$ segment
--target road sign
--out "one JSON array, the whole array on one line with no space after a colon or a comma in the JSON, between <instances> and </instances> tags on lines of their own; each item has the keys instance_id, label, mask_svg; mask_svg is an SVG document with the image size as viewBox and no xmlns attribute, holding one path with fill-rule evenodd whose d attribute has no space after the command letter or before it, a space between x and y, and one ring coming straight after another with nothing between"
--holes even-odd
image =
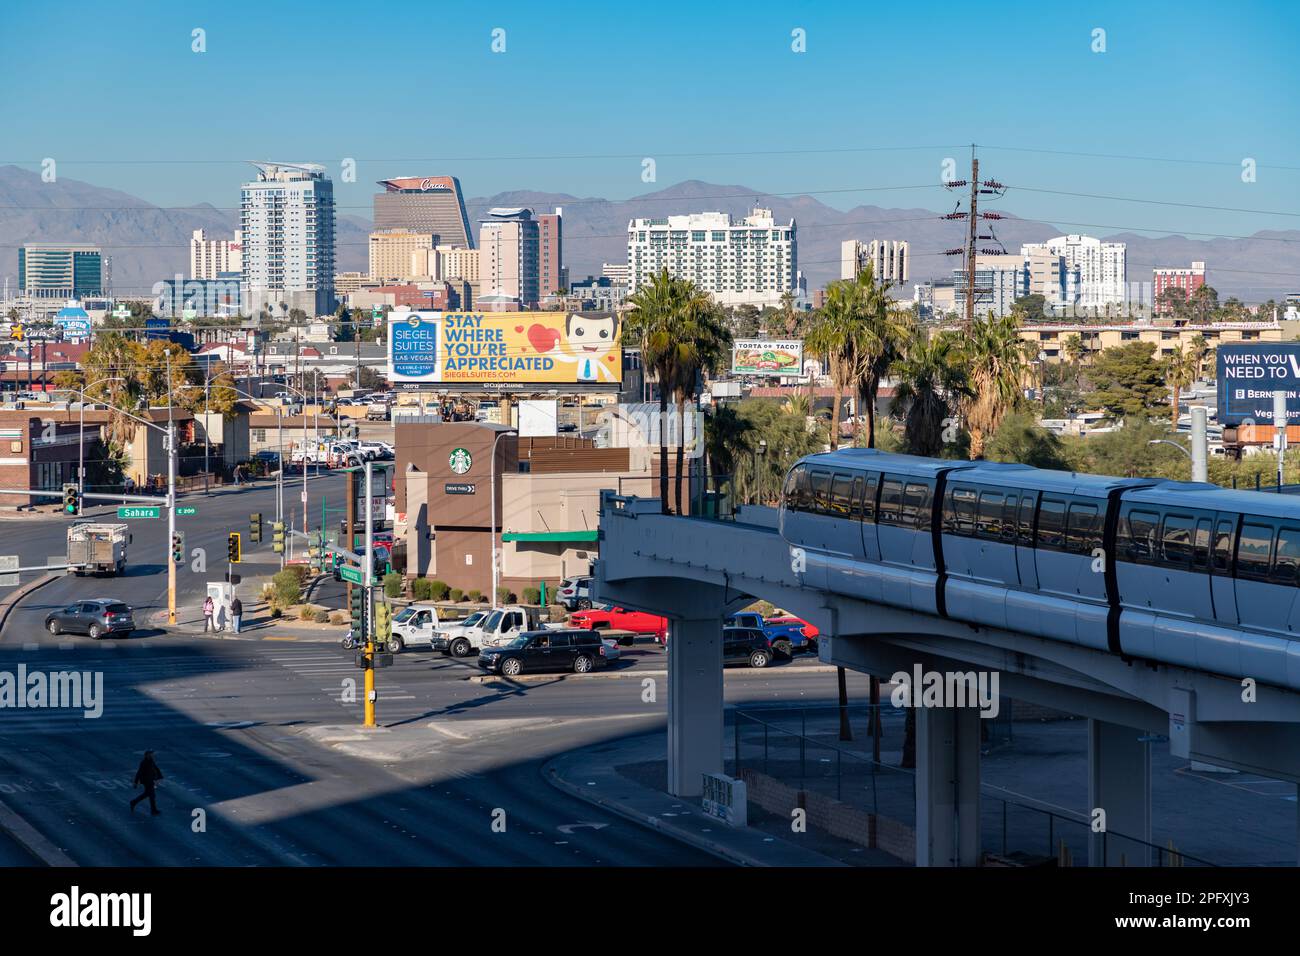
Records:
<instances>
[{"instance_id":1,"label":"road sign","mask_svg":"<svg viewBox=\"0 0 1300 956\"><path fill-rule=\"evenodd\" d=\"M20 567L19 555L7 555L5 556L0 556L0 571L12 571L15 573L8 573L0 574L0 587L16 587L20 582L19 574L15 570Z\"/></svg>"},{"instance_id":2,"label":"road sign","mask_svg":"<svg viewBox=\"0 0 1300 956\"><path fill-rule=\"evenodd\" d=\"M161 506L129 506L117 508L117 515L120 520L135 518L152 519L160 518Z\"/></svg>"},{"instance_id":3,"label":"road sign","mask_svg":"<svg viewBox=\"0 0 1300 956\"><path fill-rule=\"evenodd\" d=\"M193 516L197 515L197 508L194 506L178 506L176 509L177 516Z\"/></svg>"},{"instance_id":4,"label":"road sign","mask_svg":"<svg viewBox=\"0 0 1300 956\"><path fill-rule=\"evenodd\" d=\"M358 585L362 585L362 573L360 568L345 565L339 568L340 576L343 581Z\"/></svg>"}]
</instances>

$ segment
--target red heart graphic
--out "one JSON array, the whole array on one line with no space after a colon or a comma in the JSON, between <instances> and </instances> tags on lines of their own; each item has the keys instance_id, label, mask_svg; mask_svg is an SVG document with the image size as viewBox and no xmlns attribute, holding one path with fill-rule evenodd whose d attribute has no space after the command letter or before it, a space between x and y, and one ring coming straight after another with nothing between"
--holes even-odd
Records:
<instances>
[{"instance_id":1,"label":"red heart graphic","mask_svg":"<svg viewBox=\"0 0 1300 956\"><path fill-rule=\"evenodd\" d=\"M606 360L611 363L615 362L614 361L614 357L611 353L611 355L607 355Z\"/></svg>"},{"instance_id":2,"label":"red heart graphic","mask_svg":"<svg viewBox=\"0 0 1300 956\"><path fill-rule=\"evenodd\" d=\"M540 353L548 352L556 346L560 338L560 334L558 330L544 326L539 323L534 323L528 330L528 339L536 351Z\"/></svg>"},{"instance_id":3,"label":"red heart graphic","mask_svg":"<svg viewBox=\"0 0 1300 956\"><path fill-rule=\"evenodd\" d=\"M520 333L524 331L524 327L520 325L521 326L516 326L515 325L514 330L516 333Z\"/></svg>"}]
</instances>

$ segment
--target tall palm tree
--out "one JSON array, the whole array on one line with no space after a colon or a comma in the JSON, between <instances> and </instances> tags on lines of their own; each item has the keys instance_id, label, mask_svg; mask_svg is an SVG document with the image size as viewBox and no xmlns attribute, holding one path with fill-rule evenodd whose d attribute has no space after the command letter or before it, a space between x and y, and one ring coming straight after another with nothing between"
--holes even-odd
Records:
<instances>
[{"instance_id":1,"label":"tall palm tree","mask_svg":"<svg viewBox=\"0 0 1300 956\"><path fill-rule=\"evenodd\" d=\"M930 457L937 457L943 449L946 425L957 403L970 397L960 340L953 332L936 332L929 335L918 329L899 360L893 366L892 373L898 380L891 408L893 414L903 414L907 446L910 453Z\"/></svg>"},{"instance_id":2,"label":"tall palm tree","mask_svg":"<svg viewBox=\"0 0 1300 956\"><path fill-rule=\"evenodd\" d=\"M696 399L700 372L716 372L730 354L732 337L720 309L707 294L687 280L679 280L681 286L679 299L680 309L676 339L676 355L672 386L679 425L674 482L676 512L683 513L682 491L685 468L686 418L687 405ZM704 436L696 435L694 440L700 442Z\"/></svg>"},{"instance_id":3,"label":"tall palm tree","mask_svg":"<svg viewBox=\"0 0 1300 956\"><path fill-rule=\"evenodd\" d=\"M867 430L866 447L875 447L876 407L880 383L913 337L914 317L910 310L899 308L887 294L894 284L888 281L875 282L873 266L869 263L858 275L856 281L862 291L862 323L856 338L856 371L855 380L860 406L865 408Z\"/></svg>"},{"instance_id":4,"label":"tall palm tree","mask_svg":"<svg viewBox=\"0 0 1300 956\"><path fill-rule=\"evenodd\" d=\"M863 307L863 287L853 280L838 280L828 283L824 305L815 315L805 339L806 347L812 351L827 356L827 367L833 386L833 400L829 441L831 450L838 449L841 417L841 407L844 393L856 380L858 351L856 347Z\"/></svg>"},{"instance_id":5,"label":"tall palm tree","mask_svg":"<svg viewBox=\"0 0 1300 956\"><path fill-rule=\"evenodd\" d=\"M1190 385L1196 380L1198 361L1192 349L1184 349L1180 347L1164 359L1163 368L1166 380L1171 389L1171 420L1173 429L1177 430L1180 414L1180 395L1182 388Z\"/></svg>"},{"instance_id":6,"label":"tall palm tree","mask_svg":"<svg viewBox=\"0 0 1300 956\"><path fill-rule=\"evenodd\" d=\"M750 437L754 429L753 424L730 406L720 405L705 419L705 436L706 464L705 485L708 489L708 479L710 472L719 487L724 476L728 479L734 492L736 485L735 478L737 463L741 456L750 454L752 448Z\"/></svg>"},{"instance_id":7,"label":"tall palm tree","mask_svg":"<svg viewBox=\"0 0 1300 956\"><path fill-rule=\"evenodd\" d=\"M965 333L964 349L971 395L965 403L965 418L970 437L970 459L983 458L985 445L1002 420L1020 398L1021 389L1029 369L1029 354L1034 346L1019 337L1019 323L1011 316L997 317L990 311L985 318L976 318Z\"/></svg>"},{"instance_id":8,"label":"tall palm tree","mask_svg":"<svg viewBox=\"0 0 1300 956\"><path fill-rule=\"evenodd\" d=\"M666 422L670 387L675 371L673 359L676 287L675 282L665 269L629 297L628 302L632 306L625 319L625 335L641 346L643 366L652 372L658 384L660 422ZM661 510L668 514L668 457L666 429L660 427L659 476Z\"/></svg>"}]
</instances>

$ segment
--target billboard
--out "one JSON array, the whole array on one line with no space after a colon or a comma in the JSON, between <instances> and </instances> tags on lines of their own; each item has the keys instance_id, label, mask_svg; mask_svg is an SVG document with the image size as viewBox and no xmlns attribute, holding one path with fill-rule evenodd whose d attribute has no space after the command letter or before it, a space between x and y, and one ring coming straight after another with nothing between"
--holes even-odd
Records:
<instances>
[{"instance_id":1,"label":"billboard","mask_svg":"<svg viewBox=\"0 0 1300 956\"><path fill-rule=\"evenodd\" d=\"M621 382L622 364L619 318L612 314L550 312L488 313L417 311L389 313L389 381L395 385L423 384L440 386L532 384L564 386L617 385Z\"/></svg>"},{"instance_id":2,"label":"billboard","mask_svg":"<svg viewBox=\"0 0 1300 956\"><path fill-rule=\"evenodd\" d=\"M768 341L764 340L736 340L733 345L732 374L749 375L797 376L802 374L802 362L803 344L801 340Z\"/></svg>"},{"instance_id":3,"label":"billboard","mask_svg":"<svg viewBox=\"0 0 1300 956\"><path fill-rule=\"evenodd\" d=\"M1273 424L1273 391L1287 391L1288 423L1300 424L1300 343L1259 343L1245 344L1231 343L1217 346L1217 390L1218 422L1222 425L1237 425L1248 420L1261 424Z\"/></svg>"}]
</instances>

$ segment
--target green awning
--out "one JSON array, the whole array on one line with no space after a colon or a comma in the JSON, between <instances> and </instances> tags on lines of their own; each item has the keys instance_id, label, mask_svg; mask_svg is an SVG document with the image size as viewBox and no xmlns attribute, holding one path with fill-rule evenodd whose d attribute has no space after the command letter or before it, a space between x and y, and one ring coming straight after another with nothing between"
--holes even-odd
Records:
<instances>
[{"instance_id":1,"label":"green awning","mask_svg":"<svg viewBox=\"0 0 1300 956\"><path fill-rule=\"evenodd\" d=\"M506 532L502 534L502 542L518 541L533 542L598 541L598 529L573 531L528 533Z\"/></svg>"}]
</instances>

